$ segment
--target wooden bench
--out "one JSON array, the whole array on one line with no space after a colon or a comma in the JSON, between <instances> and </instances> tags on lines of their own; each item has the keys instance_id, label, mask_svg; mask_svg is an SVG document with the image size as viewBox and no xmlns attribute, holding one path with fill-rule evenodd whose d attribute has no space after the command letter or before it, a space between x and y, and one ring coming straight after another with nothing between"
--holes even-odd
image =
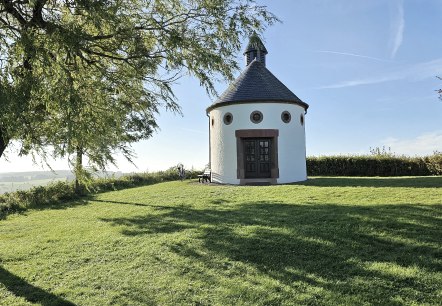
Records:
<instances>
[{"instance_id":1,"label":"wooden bench","mask_svg":"<svg viewBox=\"0 0 442 306\"><path fill-rule=\"evenodd\" d=\"M200 183L203 182L201 183L207 182L211 182L211 170L209 169L205 169L204 173L199 175L198 174L198 179Z\"/></svg>"}]
</instances>

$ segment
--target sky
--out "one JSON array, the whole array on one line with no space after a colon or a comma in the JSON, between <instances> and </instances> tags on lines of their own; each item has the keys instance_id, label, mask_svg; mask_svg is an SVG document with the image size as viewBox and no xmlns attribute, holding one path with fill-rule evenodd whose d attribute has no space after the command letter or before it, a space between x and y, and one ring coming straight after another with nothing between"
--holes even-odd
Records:
<instances>
[{"instance_id":1,"label":"sky","mask_svg":"<svg viewBox=\"0 0 442 306\"><path fill-rule=\"evenodd\" d=\"M435 76L442 76L442 0L258 0L259 4L267 6L282 22L268 28L261 37L268 51L266 63L268 69L302 100L310 105L306 119L307 156L346 154L369 154L370 148L381 147L391 148L391 152L411 156L432 154L435 150L442 151L442 103L435 90L442 87L442 81ZM118 168L108 167L112 171L134 172L163 170L181 163L187 168L203 169L208 162L208 120L205 110L216 99L209 97L196 79L184 76L174 88L184 116L177 115L163 110L158 118L160 129L151 139L140 142L133 146L136 153L135 167L118 155ZM30 157L17 158L13 149L8 152L8 161L0 158L0 172L38 171L49 169L39 162L35 165ZM67 160L49 161L53 169L69 169ZM227 88L228 83L218 83L217 88L220 94ZM244 69L242 50L238 55L238 61Z\"/></svg>"}]
</instances>

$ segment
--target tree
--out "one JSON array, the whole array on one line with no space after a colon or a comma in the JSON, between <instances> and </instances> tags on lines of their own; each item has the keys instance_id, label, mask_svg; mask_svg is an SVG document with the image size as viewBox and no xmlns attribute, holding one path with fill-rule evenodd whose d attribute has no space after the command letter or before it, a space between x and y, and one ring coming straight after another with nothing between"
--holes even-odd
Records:
<instances>
[{"instance_id":1,"label":"tree","mask_svg":"<svg viewBox=\"0 0 442 306\"><path fill-rule=\"evenodd\" d=\"M10 0L0 0L0 98L0 158L13 139L20 144L20 154L32 153L45 157L49 146L55 156L77 155L77 162L82 161L82 155L86 154L90 163L100 168L113 161L112 155L119 150L127 157L131 156L130 143L150 137L156 127L155 114L163 107L176 111L180 111L172 89L173 82L182 75L189 74L197 78L210 94L215 94L213 83L220 78L231 80L234 72L237 68L236 57L242 39L254 31L260 32L277 19L262 6L257 6L254 0L164 0L100 1L86 0L74 1L36 0L32 1Z\"/></svg>"},{"instance_id":2,"label":"tree","mask_svg":"<svg viewBox=\"0 0 442 306\"><path fill-rule=\"evenodd\" d=\"M158 111L155 105L151 105L152 100L146 99L146 90L142 83L133 84L129 87L121 80L101 80L98 75L93 76L93 71L79 68L75 73L69 73L64 84L66 100L55 112L58 116L52 120L52 124L45 129L55 145L53 155L57 157L72 156L70 160L77 178L86 178L88 173L83 169L83 156L87 157L89 164L98 169L104 169L107 163L114 163L113 153L120 151L130 160L132 156L130 144L139 140L150 137L157 126L154 115ZM174 107L173 102L169 102L169 107Z\"/></svg>"},{"instance_id":3,"label":"tree","mask_svg":"<svg viewBox=\"0 0 442 306\"><path fill-rule=\"evenodd\" d=\"M439 95L439 99L442 100L442 89L437 89L439 90L435 90L437 91ZM440 77L436 77L441 80L442 80L442 78Z\"/></svg>"}]
</instances>

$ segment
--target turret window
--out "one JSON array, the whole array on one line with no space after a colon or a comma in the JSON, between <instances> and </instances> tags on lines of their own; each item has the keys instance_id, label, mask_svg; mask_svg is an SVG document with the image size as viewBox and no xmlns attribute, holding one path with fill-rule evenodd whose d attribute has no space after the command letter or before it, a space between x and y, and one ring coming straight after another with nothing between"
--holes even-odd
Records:
<instances>
[{"instance_id":1,"label":"turret window","mask_svg":"<svg viewBox=\"0 0 442 306\"><path fill-rule=\"evenodd\" d=\"M300 116L300 122L303 127L304 124L304 116L302 113Z\"/></svg>"},{"instance_id":2,"label":"turret window","mask_svg":"<svg viewBox=\"0 0 442 306\"><path fill-rule=\"evenodd\" d=\"M226 125L230 125L233 121L233 115L230 113L226 113L224 116L223 120Z\"/></svg>"},{"instance_id":3,"label":"turret window","mask_svg":"<svg viewBox=\"0 0 442 306\"><path fill-rule=\"evenodd\" d=\"M263 119L263 114L259 111L255 111L251 113L250 118L251 121L256 124L260 123Z\"/></svg>"},{"instance_id":4,"label":"turret window","mask_svg":"<svg viewBox=\"0 0 442 306\"><path fill-rule=\"evenodd\" d=\"M281 120L285 123L289 123L291 120L291 114L287 111L283 111L285 112L282 112L281 116Z\"/></svg>"}]
</instances>

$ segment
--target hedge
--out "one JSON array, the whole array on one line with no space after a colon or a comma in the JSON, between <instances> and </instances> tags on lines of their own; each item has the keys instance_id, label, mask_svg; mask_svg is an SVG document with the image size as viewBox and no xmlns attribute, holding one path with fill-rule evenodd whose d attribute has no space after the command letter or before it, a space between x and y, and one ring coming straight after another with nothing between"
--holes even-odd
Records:
<instances>
[{"instance_id":1,"label":"hedge","mask_svg":"<svg viewBox=\"0 0 442 306\"><path fill-rule=\"evenodd\" d=\"M324 156L307 158L307 171L309 176L417 176L442 175L442 153L438 152L430 156L420 157L395 156L388 154L362 156ZM97 193L147 185L180 179L176 169L170 168L169 170L152 173L135 174L118 178L95 179L90 182L80 195L75 193L72 182L59 182L44 186L38 186L26 191L17 191L0 195L0 219L4 218L7 214L33 208L42 207L46 205L59 205L64 202L79 199L85 196ZM203 171L186 171L187 178L195 178Z\"/></svg>"},{"instance_id":2,"label":"hedge","mask_svg":"<svg viewBox=\"0 0 442 306\"><path fill-rule=\"evenodd\" d=\"M73 182L58 182L43 186L37 186L25 191L17 191L0 195L0 219L5 218L9 213L24 211L30 208L37 208L52 205L59 205L65 202L79 199L86 196L107 191L111 191L154 184L167 181L180 180L179 176L175 168L170 169L153 173L142 173L125 176L118 178L98 178L93 180L88 183L87 187L82 190L81 194L75 194ZM197 177L203 171L186 170L186 178L192 179Z\"/></svg>"},{"instance_id":3,"label":"hedge","mask_svg":"<svg viewBox=\"0 0 442 306\"><path fill-rule=\"evenodd\" d=\"M442 153L437 152L432 155L421 157L395 156L390 154L380 155L329 156L311 157L307 157L307 169L308 175L315 176L419 176L442 175Z\"/></svg>"}]
</instances>

